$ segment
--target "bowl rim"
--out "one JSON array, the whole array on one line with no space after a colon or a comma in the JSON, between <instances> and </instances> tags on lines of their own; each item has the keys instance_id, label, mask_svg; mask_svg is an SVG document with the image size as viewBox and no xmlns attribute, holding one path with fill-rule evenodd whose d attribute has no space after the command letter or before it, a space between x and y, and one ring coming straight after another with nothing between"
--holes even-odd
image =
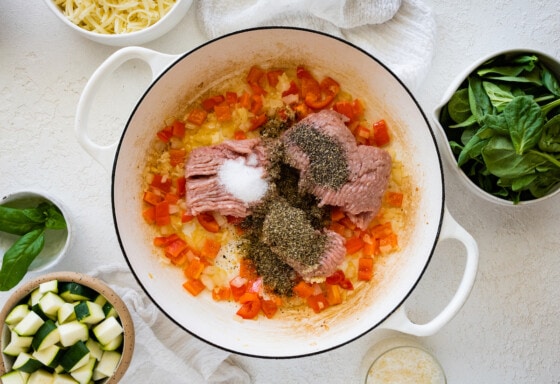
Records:
<instances>
[{"instance_id":1,"label":"bowl rim","mask_svg":"<svg viewBox=\"0 0 560 384\"><path fill-rule=\"evenodd\" d=\"M127 33L117 34L102 34L87 30L76 25L65 16L53 0L44 0L49 9L66 25L75 31L95 41L107 43L125 42L129 40L140 41L146 43L158 37L158 32L167 28L173 28L168 26L169 19L173 19L179 14L185 15L191 7L193 0L177 0L170 10L160 19L150 26L141 30ZM176 23L182 18L180 16Z\"/></svg>"},{"instance_id":2,"label":"bowl rim","mask_svg":"<svg viewBox=\"0 0 560 384\"><path fill-rule=\"evenodd\" d=\"M28 273L40 273L52 268L56 265L66 256L73 241L73 224L65 204L63 204L61 200L54 196L49 192L30 189L23 190L15 191L6 194L0 198L0 205L19 199L24 199L28 198L33 199L40 199L52 202L61 212L66 222L66 236L65 243L53 259L37 267L29 268Z\"/></svg>"},{"instance_id":3,"label":"bowl rim","mask_svg":"<svg viewBox=\"0 0 560 384\"><path fill-rule=\"evenodd\" d=\"M0 346L3 346L4 333L7 328L4 322L7 315L12 308L35 289L42 283L54 280L65 282L77 282L95 290L98 293L103 295L116 309L122 324L124 331L122 355L114 374L103 382L105 384L116 384L123 377L129 366L132 360L135 343L135 335L134 324L129 309L119 295L101 279L81 273L72 271L58 271L39 276L28 281L20 285L10 296L0 312ZM6 356L2 351L0 361L0 375L6 373Z\"/></svg>"},{"instance_id":4,"label":"bowl rim","mask_svg":"<svg viewBox=\"0 0 560 384\"><path fill-rule=\"evenodd\" d=\"M111 173L111 202L113 222L121 251L132 274L144 292L163 314L181 329L198 339L217 348L239 355L265 359L289 359L314 356L340 348L362 337L378 328L402 306L419 284L432 259L436 247L440 238L446 205L445 178L442 161L442 157L439 150L434 129L430 124L427 115L414 94L404 83L386 64L373 54L354 44L342 38L320 31L300 27L278 26L264 26L238 30L212 39L189 51L179 54L146 88L131 112L119 139L113 161ZM244 34L272 30L279 30L294 31L319 35L347 45L357 50L368 57L382 67L403 89L409 96L421 115L431 141L434 145L434 155L439 166L438 177L441 182L441 203L437 213L438 223L434 236L434 242L429 250L427 259L407 294L402 297L391 311L387 313L378 323L372 324L368 329L332 346L314 351L296 351L290 354L271 353L267 355L229 347L209 340L205 337L194 332L172 317L164 307L154 299L153 295L142 280L129 259L124 241L119 226L117 215L115 182L120 155L125 137L129 128L132 119L143 100L159 80L163 77L174 67L186 58L196 52L217 41Z\"/></svg>"},{"instance_id":5,"label":"bowl rim","mask_svg":"<svg viewBox=\"0 0 560 384\"><path fill-rule=\"evenodd\" d=\"M560 194L560 183L555 186L551 192L546 195L539 198L528 200L522 200L516 204L509 200L500 198L485 191L473 182L457 164L456 158L453 154L443 127L439 120L441 112L444 107L449 101L454 93L472 72L487 61L502 55L511 55L525 53L534 54L548 63L555 63L560 67L560 61L544 51L533 48L527 48L519 47L517 48L510 48L493 51L479 58L467 66L457 74L444 93L440 101L432 111L431 116L435 129L438 144L443 155L450 168L466 187L477 196L489 202L505 207L516 207L533 205L547 200L559 194Z\"/></svg>"}]
</instances>

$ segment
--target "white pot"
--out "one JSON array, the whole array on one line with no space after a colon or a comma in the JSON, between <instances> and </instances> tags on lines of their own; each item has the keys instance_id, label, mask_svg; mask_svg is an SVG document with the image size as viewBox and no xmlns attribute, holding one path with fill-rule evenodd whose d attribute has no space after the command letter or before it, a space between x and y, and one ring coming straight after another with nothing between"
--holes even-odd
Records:
<instances>
[{"instance_id":1,"label":"white pot","mask_svg":"<svg viewBox=\"0 0 560 384\"><path fill-rule=\"evenodd\" d=\"M439 154L432 131L422 110L405 86L380 62L362 50L342 40L317 32L288 28L264 28L242 31L214 40L190 52L177 56L166 55L142 48L130 47L116 52L103 63L88 82L79 102L76 119L78 141L98 161L113 172L112 199L115 226L122 250L131 269L141 286L161 310L179 326L204 341L232 352L253 356L279 358L304 356L326 351L345 344L378 327L388 328L419 336L431 335L442 328L460 309L468 297L475 280L478 261L477 243L450 215L445 208L443 174ZM367 101L368 108L386 117L394 131L393 144L400 159L404 161L417 187L414 198L416 203L407 238L400 250L380 272L380 283L360 292L350 302L338 307L336 311L310 316L289 316L271 320L241 321L235 319L235 304L215 303L210 297L191 297L180 288L184 278L180 269L161 266L152 244L152 234L141 218L141 174L146 151L157 127L187 101L223 76L244 71L252 65L267 63L299 65L322 69L340 82L355 96ZM139 101L126 126L119 142L109 146L99 146L88 137L86 129L88 114L101 81L127 61L133 59L145 61L152 68L153 82ZM467 255L464 275L455 295L439 315L426 324L414 324L407 317L403 303L416 286L428 264L438 241L446 238L456 238L465 245Z\"/></svg>"}]
</instances>

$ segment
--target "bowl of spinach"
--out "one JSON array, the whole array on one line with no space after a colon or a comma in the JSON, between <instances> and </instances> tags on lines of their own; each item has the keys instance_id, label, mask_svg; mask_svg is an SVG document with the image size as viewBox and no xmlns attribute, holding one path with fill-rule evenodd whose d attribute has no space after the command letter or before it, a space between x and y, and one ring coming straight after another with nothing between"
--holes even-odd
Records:
<instances>
[{"instance_id":1,"label":"bowl of spinach","mask_svg":"<svg viewBox=\"0 0 560 384\"><path fill-rule=\"evenodd\" d=\"M71 227L66 213L61 203L51 196L43 192L23 191L10 194L0 199L0 291L8 291L17 285L28 272L42 272L51 268L61 260L66 253L71 239Z\"/></svg>"},{"instance_id":2,"label":"bowl of spinach","mask_svg":"<svg viewBox=\"0 0 560 384\"><path fill-rule=\"evenodd\" d=\"M500 52L484 58L468 68L449 89L441 104L434 110L434 120L440 134L440 143L462 179L470 185L476 185L476 192L488 200L507 205L526 204L548 198L560 192L560 62L544 53L526 49Z\"/></svg>"}]
</instances>

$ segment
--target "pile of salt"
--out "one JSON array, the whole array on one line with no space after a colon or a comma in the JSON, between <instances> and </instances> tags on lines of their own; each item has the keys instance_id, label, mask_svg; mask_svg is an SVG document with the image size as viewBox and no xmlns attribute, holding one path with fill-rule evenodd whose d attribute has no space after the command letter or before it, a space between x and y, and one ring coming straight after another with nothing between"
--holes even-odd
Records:
<instances>
[{"instance_id":1,"label":"pile of salt","mask_svg":"<svg viewBox=\"0 0 560 384\"><path fill-rule=\"evenodd\" d=\"M268 189L268 182L263 178L264 172L263 167L257 167L257 162L255 156L249 156L246 160L242 157L237 159L227 160L219 167L218 176L220 182L228 192L240 200L246 203L250 203L260 200L265 194Z\"/></svg>"}]
</instances>

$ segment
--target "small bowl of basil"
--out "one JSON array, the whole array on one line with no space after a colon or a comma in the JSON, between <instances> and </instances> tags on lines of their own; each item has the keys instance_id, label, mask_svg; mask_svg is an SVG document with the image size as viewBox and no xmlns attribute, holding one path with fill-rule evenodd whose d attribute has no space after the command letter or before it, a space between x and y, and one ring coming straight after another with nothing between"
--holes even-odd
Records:
<instances>
[{"instance_id":1,"label":"small bowl of basil","mask_svg":"<svg viewBox=\"0 0 560 384\"><path fill-rule=\"evenodd\" d=\"M9 194L0 199L0 250L1 254L0 265L0 291L8 291L17 285L28 272L37 273L45 271L51 268L61 260L67 252L72 234L72 229L68 214L61 203L48 193L32 191L22 191Z\"/></svg>"},{"instance_id":2,"label":"small bowl of basil","mask_svg":"<svg viewBox=\"0 0 560 384\"><path fill-rule=\"evenodd\" d=\"M434 122L439 131L440 145L460 177L484 199L503 205L523 205L547 199L560 192L560 62L547 54L529 49L516 49L503 51L484 57L469 67L448 90L441 104L434 110Z\"/></svg>"}]
</instances>

